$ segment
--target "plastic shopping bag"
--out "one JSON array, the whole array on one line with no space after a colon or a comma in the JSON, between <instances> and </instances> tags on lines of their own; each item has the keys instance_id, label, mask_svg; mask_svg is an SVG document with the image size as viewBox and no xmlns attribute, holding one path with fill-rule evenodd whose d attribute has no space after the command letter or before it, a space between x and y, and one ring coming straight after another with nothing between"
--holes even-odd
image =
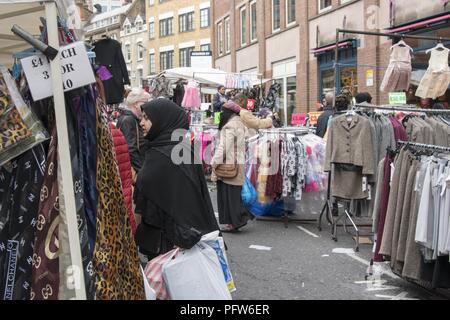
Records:
<instances>
[{"instance_id":1,"label":"plastic shopping bag","mask_svg":"<svg viewBox=\"0 0 450 320\"><path fill-rule=\"evenodd\" d=\"M173 300L231 300L231 295L227 287L224 277L221 265L214 250L210 246L201 242L191 249L184 251L173 260L170 261L163 266L163 275L169 294Z\"/></svg>"},{"instance_id":2,"label":"plastic shopping bag","mask_svg":"<svg viewBox=\"0 0 450 320\"><path fill-rule=\"evenodd\" d=\"M149 284L156 293L156 300L170 300L166 287L163 276L163 268L165 264L166 264L176 257L180 253L178 248L159 256L148 262L144 272Z\"/></svg>"},{"instance_id":3,"label":"plastic shopping bag","mask_svg":"<svg viewBox=\"0 0 450 320\"><path fill-rule=\"evenodd\" d=\"M142 275L143 275L144 286L146 298L146 300L156 300L156 293L151 287L146 277L144 270L140 267Z\"/></svg>"},{"instance_id":4,"label":"plastic shopping bag","mask_svg":"<svg viewBox=\"0 0 450 320\"><path fill-rule=\"evenodd\" d=\"M247 177L241 191L241 195L242 201L245 206L249 206L255 202L256 202L257 198L257 194L255 189L251 182Z\"/></svg>"},{"instance_id":5,"label":"plastic shopping bag","mask_svg":"<svg viewBox=\"0 0 450 320\"><path fill-rule=\"evenodd\" d=\"M236 291L236 288L234 282L228 262L225 249L223 238L219 236L219 230L205 235L202 237L201 242L205 243L215 250L223 271L225 281L230 292Z\"/></svg>"}]
</instances>

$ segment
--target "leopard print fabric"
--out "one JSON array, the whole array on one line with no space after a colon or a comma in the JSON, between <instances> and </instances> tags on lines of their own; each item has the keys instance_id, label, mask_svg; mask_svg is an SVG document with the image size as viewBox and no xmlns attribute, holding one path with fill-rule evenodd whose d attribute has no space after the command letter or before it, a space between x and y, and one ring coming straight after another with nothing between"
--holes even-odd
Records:
<instances>
[{"instance_id":1,"label":"leopard print fabric","mask_svg":"<svg viewBox=\"0 0 450 320\"><path fill-rule=\"evenodd\" d=\"M1 151L11 146L24 139L32 137L32 133L27 126L23 121L21 116L15 107L5 112L7 113L2 115L2 119L0 121L0 151Z\"/></svg>"},{"instance_id":2,"label":"leopard print fabric","mask_svg":"<svg viewBox=\"0 0 450 320\"><path fill-rule=\"evenodd\" d=\"M113 145L111 133L105 114L104 105L99 102L97 106L97 135L98 139L97 162L97 178L98 200L96 241L93 264L96 277L96 300L141 300L145 299L143 279L140 269L140 265L137 248L134 240L129 219L127 215L121 188L121 182L118 169L113 151Z\"/></svg>"}]
</instances>

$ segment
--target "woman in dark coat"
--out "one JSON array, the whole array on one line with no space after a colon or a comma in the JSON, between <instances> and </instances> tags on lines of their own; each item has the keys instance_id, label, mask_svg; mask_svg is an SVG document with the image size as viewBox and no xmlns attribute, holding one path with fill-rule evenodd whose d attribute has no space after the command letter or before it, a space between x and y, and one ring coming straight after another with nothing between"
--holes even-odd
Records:
<instances>
[{"instance_id":1,"label":"woman in dark coat","mask_svg":"<svg viewBox=\"0 0 450 320\"><path fill-rule=\"evenodd\" d=\"M189 249L199 241L201 236L219 229L215 215L201 164L193 161L194 154L188 140L183 142L172 141L172 135L175 130L183 130L186 134L189 129L188 119L187 115L183 109L168 99L157 99L142 106L143 114L141 125L148 142L148 148L143 166L138 175L136 186L137 190L136 209L142 211L142 222L138 229L136 238L140 251L151 259L156 256L170 251L174 246ZM188 155L189 163L175 164L172 159L172 151L176 146L176 155L181 148Z\"/></svg>"}]
</instances>

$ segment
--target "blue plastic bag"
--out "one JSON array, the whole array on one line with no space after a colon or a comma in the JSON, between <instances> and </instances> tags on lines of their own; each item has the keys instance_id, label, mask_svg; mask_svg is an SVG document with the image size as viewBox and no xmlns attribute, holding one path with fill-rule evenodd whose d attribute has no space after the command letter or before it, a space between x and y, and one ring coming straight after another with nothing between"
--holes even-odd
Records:
<instances>
[{"instance_id":1,"label":"blue plastic bag","mask_svg":"<svg viewBox=\"0 0 450 320\"><path fill-rule=\"evenodd\" d=\"M282 200L280 200L267 204L263 204L257 201L245 207L254 215L257 216L268 216L281 217L283 214L284 208L284 204Z\"/></svg>"},{"instance_id":2,"label":"blue plastic bag","mask_svg":"<svg viewBox=\"0 0 450 320\"><path fill-rule=\"evenodd\" d=\"M256 202L257 198L257 194L255 189L251 182L247 177L241 191L241 196L243 204L247 207L252 205L252 204Z\"/></svg>"}]
</instances>

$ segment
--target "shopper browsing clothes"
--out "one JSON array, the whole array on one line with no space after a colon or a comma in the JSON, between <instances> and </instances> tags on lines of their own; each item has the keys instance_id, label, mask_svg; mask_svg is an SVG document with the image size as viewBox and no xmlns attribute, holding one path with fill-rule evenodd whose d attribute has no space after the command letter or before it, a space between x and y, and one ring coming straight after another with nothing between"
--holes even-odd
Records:
<instances>
[{"instance_id":1,"label":"shopper browsing clothes","mask_svg":"<svg viewBox=\"0 0 450 320\"><path fill-rule=\"evenodd\" d=\"M136 239L140 252L150 259L171 250L174 246L189 249L199 241L202 235L219 230L203 171L202 166L193 161L194 154L188 140L181 143L172 140L172 134L178 129L185 133L189 128L188 118L186 112L172 101L165 99L157 99L142 106L143 114L141 124L148 147L142 168L138 175L136 186L137 191L135 199L136 205L136 210L142 214L142 222L138 227L136 234ZM188 153L187 161L180 161L182 164L177 164L179 159L172 158L172 154L179 155L178 149Z\"/></svg>"},{"instance_id":2,"label":"shopper browsing clothes","mask_svg":"<svg viewBox=\"0 0 450 320\"><path fill-rule=\"evenodd\" d=\"M243 112L240 105L233 101L230 101L224 105L219 124L220 136L219 144L214 155L212 162L213 171L212 180L217 182L217 199L220 224L224 225L220 230L224 232L231 232L236 231L246 225L248 220L252 217L241 201L241 190L245 180L245 138L247 130L242 119L239 114Z\"/></svg>"},{"instance_id":3,"label":"shopper browsing clothes","mask_svg":"<svg viewBox=\"0 0 450 320\"><path fill-rule=\"evenodd\" d=\"M323 110L322 114L319 117L317 123L316 135L322 138L324 137L328 127L328 123L330 118L333 114L333 110L334 94L330 92L326 94L324 101L325 104Z\"/></svg>"},{"instance_id":4,"label":"shopper browsing clothes","mask_svg":"<svg viewBox=\"0 0 450 320\"><path fill-rule=\"evenodd\" d=\"M141 88L134 88L128 95L125 102L125 105L121 104L120 114L117 123L117 128L121 130L127 142L129 150L133 171L134 181L138 171L142 168L145 140L139 124L142 117L141 106L150 100L150 95Z\"/></svg>"},{"instance_id":5,"label":"shopper browsing clothes","mask_svg":"<svg viewBox=\"0 0 450 320\"><path fill-rule=\"evenodd\" d=\"M214 112L221 112L221 110L224 105L228 100L225 94L225 87L221 85L221 86L218 87L218 91L215 95L213 99L213 108Z\"/></svg>"},{"instance_id":6,"label":"shopper browsing clothes","mask_svg":"<svg viewBox=\"0 0 450 320\"><path fill-rule=\"evenodd\" d=\"M273 114L264 119L261 119L253 115L251 111L247 110L247 97L242 93L237 93L232 100L234 104L236 104L241 108L239 114L242 121L245 126L250 129L267 129L272 127L274 121L279 119L277 112Z\"/></svg>"}]
</instances>

